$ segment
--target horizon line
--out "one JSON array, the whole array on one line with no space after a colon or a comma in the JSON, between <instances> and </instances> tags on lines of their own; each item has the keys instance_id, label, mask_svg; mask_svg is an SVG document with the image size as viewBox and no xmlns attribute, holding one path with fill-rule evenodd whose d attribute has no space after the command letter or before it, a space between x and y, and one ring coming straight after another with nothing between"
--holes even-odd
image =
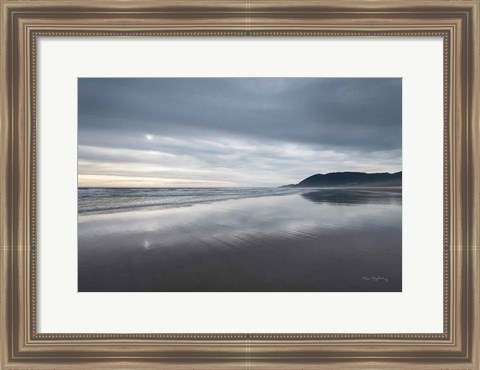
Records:
<instances>
[{"instance_id":1,"label":"horizon line","mask_svg":"<svg viewBox=\"0 0 480 370\"><path fill-rule=\"evenodd\" d=\"M234 188L278 188L287 187L291 185L299 185L293 183L280 185L260 186L238 186L234 185L228 186L100 186L81 186L77 184L77 189L90 189L94 188L107 189L202 189L200 188L207 189ZM298 183L313 176L320 175L324 176L329 174L348 173L359 173L372 175L377 174L386 174L393 175L404 172L402 170L401 171L391 172L369 172L351 171L347 171L329 172L324 174L320 173L315 174L305 178ZM395 188L400 186L396 185Z\"/></svg>"}]
</instances>

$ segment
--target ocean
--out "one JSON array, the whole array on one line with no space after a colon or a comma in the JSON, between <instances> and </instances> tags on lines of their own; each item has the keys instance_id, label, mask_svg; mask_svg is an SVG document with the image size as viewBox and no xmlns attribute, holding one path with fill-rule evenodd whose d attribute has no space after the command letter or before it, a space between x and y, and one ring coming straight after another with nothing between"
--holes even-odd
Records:
<instances>
[{"instance_id":1,"label":"ocean","mask_svg":"<svg viewBox=\"0 0 480 370\"><path fill-rule=\"evenodd\" d=\"M84 214L116 212L147 208L154 209L160 209L191 206L197 204L237 199L256 197L283 195L297 193L299 189L289 188L79 188L78 193L78 212L80 215Z\"/></svg>"}]
</instances>

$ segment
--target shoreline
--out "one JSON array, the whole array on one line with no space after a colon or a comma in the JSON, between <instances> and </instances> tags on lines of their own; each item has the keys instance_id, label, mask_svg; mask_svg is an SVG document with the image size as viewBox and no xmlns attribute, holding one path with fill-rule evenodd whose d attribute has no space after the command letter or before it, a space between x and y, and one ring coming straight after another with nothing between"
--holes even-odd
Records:
<instances>
[{"instance_id":1,"label":"shoreline","mask_svg":"<svg viewBox=\"0 0 480 370\"><path fill-rule=\"evenodd\" d=\"M101 214L125 213L137 210L143 210L168 209L186 207L191 207L198 204L210 204L224 201L266 197L285 196L296 194L303 194L314 193L322 191L331 191L344 192L348 193L353 191L379 192L402 192L402 187L299 187L297 188L240 188L243 190L254 190L261 189L266 191L272 189L272 193L267 192L259 194L246 194L238 195L216 199L211 199L195 200L188 203L176 203L166 204L161 200L167 198L167 195L150 196L146 198L159 200L157 202L138 204L112 206L99 209L97 208L92 208L81 210L80 204L85 201L91 199L87 196L79 197L78 204L78 217ZM220 189L225 190L238 189L236 188L164 188L169 190L186 189L191 190ZM150 188L128 188L128 190L137 189L144 191L150 190ZM118 188L87 188L90 189L120 189ZM175 197L175 195L168 195L168 197ZM151 188L155 190L160 188ZM279 190L283 192L275 192Z\"/></svg>"}]
</instances>

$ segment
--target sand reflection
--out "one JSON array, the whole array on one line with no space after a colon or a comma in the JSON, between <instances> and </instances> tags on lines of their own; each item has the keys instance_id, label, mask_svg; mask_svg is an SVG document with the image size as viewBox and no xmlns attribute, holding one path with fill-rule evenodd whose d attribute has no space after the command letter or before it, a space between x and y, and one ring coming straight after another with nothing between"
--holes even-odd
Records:
<instances>
[{"instance_id":1,"label":"sand reflection","mask_svg":"<svg viewBox=\"0 0 480 370\"><path fill-rule=\"evenodd\" d=\"M79 217L79 291L328 291L401 291L401 192L368 193L355 191L348 194L331 191L313 191L290 195L232 200L172 209L136 211L119 213L83 216ZM388 276L388 283L362 279L366 275Z\"/></svg>"}]
</instances>

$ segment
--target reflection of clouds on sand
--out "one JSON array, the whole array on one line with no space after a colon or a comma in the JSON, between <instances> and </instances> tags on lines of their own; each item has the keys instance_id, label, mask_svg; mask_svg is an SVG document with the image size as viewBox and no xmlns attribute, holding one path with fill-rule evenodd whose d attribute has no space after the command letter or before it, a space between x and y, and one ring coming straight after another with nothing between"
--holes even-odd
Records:
<instances>
[{"instance_id":1,"label":"reflection of clouds on sand","mask_svg":"<svg viewBox=\"0 0 480 370\"><path fill-rule=\"evenodd\" d=\"M304 198L317 203L328 203L340 205L378 204L396 204L401 205L402 201L402 193L401 188L395 189L342 189L336 188L338 189L320 189L308 191L301 194Z\"/></svg>"},{"instance_id":2,"label":"reflection of clouds on sand","mask_svg":"<svg viewBox=\"0 0 480 370\"><path fill-rule=\"evenodd\" d=\"M233 200L209 204L200 204L188 207L158 210L147 210L108 214L83 216L79 217L79 236L87 249L91 241L98 241L104 238L117 239L127 238L131 243L127 248L135 248L135 245L148 249L164 247L190 246L193 242L202 245L238 247L252 245L260 245L264 237L273 240L315 239L332 230L359 230L373 224L401 227L401 207L396 196L383 201L364 195L353 194L350 198L351 202L345 200L342 204L350 204L350 207L339 207L333 202L339 194L329 193L323 197L316 194L322 192L311 192L300 195L296 194L279 197L270 197Z\"/></svg>"},{"instance_id":3,"label":"reflection of clouds on sand","mask_svg":"<svg viewBox=\"0 0 480 370\"><path fill-rule=\"evenodd\" d=\"M125 212L80 215L78 228L79 236L79 291L168 291L172 292L217 291L277 291L401 291L401 232L401 204L395 201L371 202L352 194L349 205L305 197L307 190L290 195L248 198L197 204L187 207L141 210ZM389 278L389 284L373 284L362 276L384 276Z\"/></svg>"},{"instance_id":4,"label":"reflection of clouds on sand","mask_svg":"<svg viewBox=\"0 0 480 370\"><path fill-rule=\"evenodd\" d=\"M150 249L150 248L152 244L148 239L145 239L143 242L143 247L146 249Z\"/></svg>"}]
</instances>

